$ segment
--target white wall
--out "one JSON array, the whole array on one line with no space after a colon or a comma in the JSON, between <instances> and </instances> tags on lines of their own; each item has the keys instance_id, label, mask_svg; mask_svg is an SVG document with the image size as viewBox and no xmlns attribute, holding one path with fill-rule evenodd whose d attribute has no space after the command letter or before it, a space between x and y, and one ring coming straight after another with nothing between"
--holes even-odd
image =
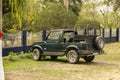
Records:
<instances>
[{"instance_id":1,"label":"white wall","mask_svg":"<svg viewBox=\"0 0 120 80\"><path fill-rule=\"evenodd\" d=\"M3 68L2 55L2 40L0 40L0 80L4 80L4 72Z\"/></svg>"},{"instance_id":2,"label":"white wall","mask_svg":"<svg viewBox=\"0 0 120 80\"><path fill-rule=\"evenodd\" d=\"M2 40L0 38L0 80L4 80L4 73L2 60ZM0 0L0 32L2 29L2 0Z\"/></svg>"}]
</instances>

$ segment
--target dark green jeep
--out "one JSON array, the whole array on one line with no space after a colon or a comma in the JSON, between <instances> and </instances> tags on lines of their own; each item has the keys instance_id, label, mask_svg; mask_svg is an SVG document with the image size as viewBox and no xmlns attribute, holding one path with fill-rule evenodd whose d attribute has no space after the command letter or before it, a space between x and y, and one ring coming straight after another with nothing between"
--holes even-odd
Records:
<instances>
[{"instance_id":1,"label":"dark green jeep","mask_svg":"<svg viewBox=\"0 0 120 80\"><path fill-rule=\"evenodd\" d=\"M86 62L90 62L94 59L95 55L100 54L105 52L103 51L104 45L104 41L102 37L97 35L78 35L77 31L76 30L68 29L60 29L58 30L51 30L48 34L46 38L46 41L40 42L36 42L34 43L32 48L33 54L33 59L36 60L40 60L42 56L51 56L51 59L57 59L58 56L62 56L66 55L67 59L69 63L78 63L79 59L79 58L83 58Z\"/></svg>"}]
</instances>

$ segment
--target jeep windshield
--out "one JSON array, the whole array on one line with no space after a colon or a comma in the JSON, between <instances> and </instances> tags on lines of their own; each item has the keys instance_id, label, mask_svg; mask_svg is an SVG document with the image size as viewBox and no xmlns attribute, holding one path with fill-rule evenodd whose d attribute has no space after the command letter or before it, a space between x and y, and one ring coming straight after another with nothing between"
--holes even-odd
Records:
<instances>
[{"instance_id":1,"label":"jeep windshield","mask_svg":"<svg viewBox=\"0 0 120 80\"><path fill-rule=\"evenodd\" d=\"M50 31L47 37L47 40L58 40L59 38L59 33L60 35L61 31Z\"/></svg>"}]
</instances>

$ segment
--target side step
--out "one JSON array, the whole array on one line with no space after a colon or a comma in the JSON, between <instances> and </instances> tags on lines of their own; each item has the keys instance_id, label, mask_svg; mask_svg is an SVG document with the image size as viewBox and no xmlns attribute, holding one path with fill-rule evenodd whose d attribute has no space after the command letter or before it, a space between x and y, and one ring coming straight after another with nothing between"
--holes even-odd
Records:
<instances>
[{"instance_id":1,"label":"side step","mask_svg":"<svg viewBox=\"0 0 120 80\"><path fill-rule=\"evenodd\" d=\"M63 52L45 52L41 55L50 56L62 56L66 54Z\"/></svg>"}]
</instances>

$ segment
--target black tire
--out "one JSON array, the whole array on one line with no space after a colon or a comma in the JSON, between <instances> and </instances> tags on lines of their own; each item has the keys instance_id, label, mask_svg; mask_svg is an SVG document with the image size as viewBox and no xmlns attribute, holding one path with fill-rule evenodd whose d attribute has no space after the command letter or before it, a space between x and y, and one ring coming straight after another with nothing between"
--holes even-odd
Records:
<instances>
[{"instance_id":1,"label":"black tire","mask_svg":"<svg viewBox=\"0 0 120 80\"><path fill-rule=\"evenodd\" d=\"M40 60L42 55L40 54L42 54L40 50L41 49L36 48L34 49L33 50L33 59L37 61L39 61Z\"/></svg>"},{"instance_id":2,"label":"black tire","mask_svg":"<svg viewBox=\"0 0 120 80\"><path fill-rule=\"evenodd\" d=\"M52 61L53 60L56 60L58 56L51 56Z\"/></svg>"},{"instance_id":3,"label":"black tire","mask_svg":"<svg viewBox=\"0 0 120 80\"><path fill-rule=\"evenodd\" d=\"M86 62L92 62L94 60L95 56L85 56L84 59Z\"/></svg>"},{"instance_id":4,"label":"black tire","mask_svg":"<svg viewBox=\"0 0 120 80\"><path fill-rule=\"evenodd\" d=\"M74 64L79 62L79 56L76 50L71 50L69 51L68 51L67 55L67 59L69 63Z\"/></svg>"},{"instance_id":5,"label":"black tire","mask_svg":"<svg viewBox=\"0 0 120 80\"><path fill-rule=\"evenodd\" d=\"M100 50L104 48L104 40L101 36L97 36L95 39L95 45L94 45L97 50Z\"/></svg>"}]
</instances>

